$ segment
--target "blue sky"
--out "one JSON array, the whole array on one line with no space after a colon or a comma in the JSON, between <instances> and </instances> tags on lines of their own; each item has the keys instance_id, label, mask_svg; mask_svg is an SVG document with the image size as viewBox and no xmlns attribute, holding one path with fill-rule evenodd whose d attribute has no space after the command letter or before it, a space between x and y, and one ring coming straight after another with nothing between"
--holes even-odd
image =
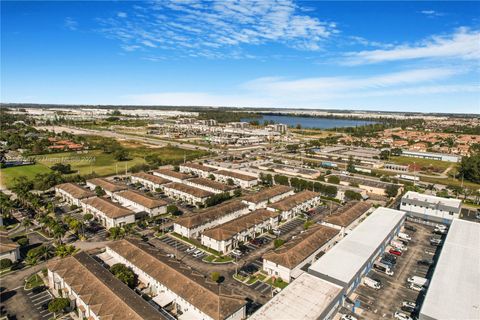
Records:
<instances>
[{"instance_id":1,"label":"blue sky","mask_svg":"<svg viewBox=\"0 0 480 320\"><path fill-rule=\"evenodd\" d=\"M169 1L147 2L1 1L1 102L16 102L95 104L213 105L218 106L360 109L369 110L480 113L480 3L452 1L419 2L273 1Z\"/></svg>"}]
</instances>

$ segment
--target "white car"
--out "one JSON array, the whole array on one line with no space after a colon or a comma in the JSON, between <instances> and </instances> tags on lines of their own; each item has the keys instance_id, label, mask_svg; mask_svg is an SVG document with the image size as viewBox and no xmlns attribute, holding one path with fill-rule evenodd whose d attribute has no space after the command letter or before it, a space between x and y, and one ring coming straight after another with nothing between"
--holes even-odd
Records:
<instances>
[{"instance_id":1,"label":"white car","mask_svg":"<svg viewBox=\"0 0 480 320\"><path fill-rule=\"evenodd\" d=\"M404 320L413 320L413 318L402 312L397 312L399 311L395 312L394 317L395 319Z\"/></svg>"},{"instance_id":2,"label":"white car","mask_svg":"<svg viewBox=\"0 0 480 320\"><path fill-rule=\"evenodd\" d=\"M341 318L341 320L358 320L357 318L353 316L348 314L344 314Z\"/></svg>"}]
</instances>

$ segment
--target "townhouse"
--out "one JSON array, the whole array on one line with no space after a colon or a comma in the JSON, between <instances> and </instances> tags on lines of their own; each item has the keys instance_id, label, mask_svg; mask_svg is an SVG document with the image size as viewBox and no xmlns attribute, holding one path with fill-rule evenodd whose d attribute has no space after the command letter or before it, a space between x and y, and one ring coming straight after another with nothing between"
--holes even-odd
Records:
<instances>
[{"instance_id":1,"label":"townhouse","mask_svg":"<svg viewBox=\"0 0 480 320\"><path fill-rule=\"evenodd\" d=\"M231 194L236 188L235 186L230 186L210 179L202 178L191 178L193 179L184 180L184 184L201 189L217 194L222 193L227 193Z\"/></svg>"},{"instance_id":2,"label":"townhouse","mask_svg":"<svg viewBox=\"0 0 480 320\"><path fill-rule=\"evenodd\" d=\"M167 209L167 201L157 199L149 197L136 191L126 190L127 191L122 191L115 194L114 195L113 199L120 203L123 206L128 208L137 213L140 212L145 212L151 217L166 213Z\"/></svg>"},{"instance_id":3,"label":"townhouse","mask_svg":"<svg viewBox=\"0 0 480 320\"><path fill-rule=\"evenodd\" d=\"M371 211L372 207L371 204L364 202L352 202L340 208L339 211L332 215L327 216L322 220L321 224L329 227L334 228L339 230L342 237L349 233L352 230L360 223L364 220Z\"/></svg>"},{"instance_id":4,"label":"townhouse","mask_svg":"<svg viewBox=\"0 0 480 320\"><path fill-rule=\"evenodd\" d=\"M211 229L204 231L200 238L203 245L224 254L229 252L234 249L240 244L256 237L279 225L279 213L264 209L259 209Z\"/></svg>"},{"instance_id":5,"label":"townhouse","mask_svg":"<svg viewBox=\"0 0 480 320\"><path fill-rule=\"evenodd\" d=\"M70 309L75 310L79 319L90 319L94 320L107 319L123 320L162 319L167 319L143 299L90 256L84 252L80 252L72 256L61 259L57 259L49 262L47 266L48 274L48 285L54 296L67 298L70 302Z\"/></svg>"},{"instance_id":6,"label":"townhouse","mask_svg":"<svg viewBox=\"0 0 480 320\"><path fill-rule=\"evenodd\" d=\"M205 204L206 200L214 194L208 191L185 184L181 183L173 182L163 186L163 190L165 194L169 197L178 201L183 201L191 205L199 207Z\"/></svg>"},{"instance_id":7,"label":"townhouse","mask_svg":"<svg viewBox=\"0 0 480 320\"><path fill-rule=\"evenodd\" d=\"M238 185L242 188L249 188L254 186L258 184L258 180L257 177L252 176L236 172L224 170L220 170L211 173L217 181L228 184L229 184L230 180L234 185Z\"/></svg>"},{"instance_id":8,"label":"townhouse","mask_svg":"<svg viewBox=\"0 0 480 320\"><path fill-rule=\"evenodd\" d=\"M339 239L339 230L321 225L315 225L306 231L300 234L282 246L274 250L263 255L263 270L272 276L281 278L284 282L288 282L304 273L301 269L304 265L313 263L318 255L325 252L333 246Z\"/></svg>"},{"instance_id":9,"label":"townhouse","mask_svg":"<svg viewBox=\"0 0 480 320\"><path fill-rule=\"evenodd\" d=\"M243 197L242 201L248 205L251 210L259 209L262 208L266 208L268 204L274 203L294 194L294 189L290 187L282 185L275 185L275 186L268 188L262 190L262 191L251 194Z\"/></svg>"},{"instance_id":10,"label":"townhouse","mask_svg":"<svg viewBox=\"0 0 480 320\"><path fill-rule=\"evenodd\" d=\"M98 220L105 228L109 229L113 227L117 227L136 222L135 221L135 212L124 207L105 198L97 197L82 200L84 210L84 214L91 213L97 221Z\"/></svg>"},{"instance_id":11,"label":"townhouse","mask_svg":"<svg viewBox=\"0 0 480 320\"><path fill-rule=\"evenodd\" d=\"M102 178L96 178L88 180L86 182L87 187L91 189L91 190L95 190L97 186L104 190L107 195L111 197L112 197L114 193L129 189L126 185L115 183L106 179Z\"/></svg>"},{"instance_id":12,"label":"townhouse","mask_svg":"<svg viewBox=\"0 0 480 320\"><path fill-rule=\"evenodd\" d=\"M191 177L190 175L168 169L159 169L153 171L153 175L166 179L173 182L182 183L184 179L185 180Z\"/></svg>"},{"instance_id":13,"label":"townhouse","mask_svg":"<svg viewBox=\"0 0 480 320\"><path fill-rule=\"evenodd\" d=\"M200 177L207 178L208 178L211 173L217 170L217 169L200 164L196 163L188 163L184 164L179 165L179 171L183 173L196 175Z\"/></svg>"},{"instance_id":14,"label":"townhouse","mask_svg":"<svg viewBox=\"0 0 480 320\"><path fill-rule=\"evenodd\" d=\"M96 193L77 184L71 183L65 183L55 186L55 195L60 198L64 201L71 205L74 205L80 207L82 203L81 201L84 199L92 198L96 196Z\"/></svg>"},{"instance_id":15,"label":"townhouse","mask_svg":"<svg viewBox=\"0 0 480 320\"><path fill-rule=\"evenodd\" d=\"M321 204L321 197L319 193L313 192L308 190L304 190L292 195L285 198L275 203L267 205L267 207L269 210L281 212L282 218L284 220L289 220L293 218L302 212L307 211Z\"/></svg>"},{"instance_id":16,"label":"townhouse","mask_svg":"<svg viewBox=\"0 0 480 320\"><path fill-rule=\"evenodd\" d=\"M220 204L197 213L193 215L176 219L174 223L174 232L175 232L185 237L192 238L198 237L205 230L214 227L232 220L248 213L249 211L248 206L239 200L235 200L230 202Z\"/></svg>"},{"instance_id":17,"label":"townhouse","mask_svg":"<svg viewBox=\"0 0 480 320\"><path fill-rule=\"evenodd\" d=\"M210 281L203 276L177 260L170 259L159 250L137 240L129 239L110 243L104 252L117 262L123 263L129 267L137 274L140 281L146 285L153 297L152 301L162 307L172 306L178 319L201 320L238 320L246 318L246 301L241 297L232 295L223 286Z\"/></svg>"},{"instance_id":18,"label":"townhouse","mask_svg":"<svg viewBox=\"0 0 480 320\"><path fill-rule=\"evenodd\" d=\"M12 241L7 235L1 234L0 235L0 260L4 259L8 259L13 262L17 261L20 257L20 247L17 243Z\"/></svg>"},{"instance_id":19,"label":"townhouse","mask_svg":"<svg viewBox=\"0 0 480 320\"><path fill-rule=\"evenodd\" d=\"M152 191L156 191L162 189L163 185L170 182L170 180L165 179L161 177L151 174L143 172L139 172L132 175L130 179L132 183L139 183L143 185L145 187Z\"/></svg>"}]
</instances>

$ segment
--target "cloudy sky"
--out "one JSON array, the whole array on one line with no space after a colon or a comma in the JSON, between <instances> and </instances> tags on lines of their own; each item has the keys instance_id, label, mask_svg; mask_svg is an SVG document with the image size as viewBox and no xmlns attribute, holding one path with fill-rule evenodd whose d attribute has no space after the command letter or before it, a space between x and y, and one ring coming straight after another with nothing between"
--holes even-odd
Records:
<instances>
[{"instance_id":1,"label":"cloudy sky","mask_svg":"<svg viewBox=\"0 0 480 320\"><path fill-rule=\"evenodd\" d=\"M359 109L371 110L480 113L480 2L439 1L400 2L292 1L234 1L214 0L206 2L194 0L172 1L164 0L143 2L1 1L1 102L16 102L99 104L211 105L216 106Z\"/></svg>"}]
</instances>

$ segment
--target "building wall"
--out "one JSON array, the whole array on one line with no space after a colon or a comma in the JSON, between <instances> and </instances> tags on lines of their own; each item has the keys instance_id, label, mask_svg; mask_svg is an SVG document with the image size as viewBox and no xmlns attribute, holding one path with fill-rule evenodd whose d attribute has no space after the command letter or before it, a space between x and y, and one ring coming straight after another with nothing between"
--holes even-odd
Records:
<instances>
[{"instance_id":1,"label":"building wall","mask_svg":"<svg viewBox=\"0 0 480 320\"><path fill-rule=\"evenodd\" d=\"M1 253L0 256L0 260L3 259L8 259L12 261L13 262L17 261L20 257L20 253L19 248L17 248L8 252Z\"/></svg>"},{"instance_id":2,"label":"building wall","mask_svg":"<svg viewBox=\"0 0 480 320\"><path fill-rule=\"evenodd\" d=\"M156 189L162 189L162 185L158 184L155 183L148 180L133 176L131 176L131 180L133 183L137 183L137 182L148 188L148 189L152 191L156 191Z\"/></svg>"},{"instance_id":3,"label":"building wall","mask_svg":"<svg viewBox=\"0 0 480 320\"><path fill-rule=\"evenodd\" d=\"M424 219L424 220L437 222L450 224L454 218L459 218L460 208L454 211L454 208L450 211L441 210L433 208L429 208L428 202L424 206L420 205L415 205L407 202L403 198L400 205L400 210L405 211L408 216Z\"/></svg>"},{"instance_id":4,"label":"building wall","mask_svg":"<svg viewBox=\"0 0 480 320\"><path fill-rule=\"evenodd\" d=\"M169 197L174 199L175 200L179 200L184 201L190 204L198 207L199 203L203 206L208 198L209 197L201 198L197 197L193 195L187 193L171 188L164 187L164 193Z\"/></svg>"},{"instance_id":5,"label":"building wall","mask_svg":"<svg viewBox=\"0 0 480 320\"><path fill-rule=\"evenodd\" d=\"M76 198L74 197L69 193L59 188L55 188L55 193L57 197L59 197L64 201L71 205L75 205L79 207L82 207L82 204L81 199ZM88 199L93 197L88 197L90 198L85 198L83 199Z\"/></svg>"},{"instance_id":6,"label":"building wall","mask_svg":"<svg viewBox=\"0 0 480 320\"><path fill-rule=\"evenodd\" d=\"M153 174L162 178L175 182L181 183L184 181L182 180L171 176L165 175L161 173L154 171Z\"/></svg>"},{"instance_id":7,"label":"building wall","mask_svg":"<svg viewBox=\"0 0 480 320\"><path fill-rule=\"evenodd\" d=\"M180 165L179 167L179 171L183 173L189 174L193 174L203 178L208 178L210 174L210 172L205 171L198 169L192 168L185 166Z\"/></svg>"},{"instance_id":8,"label":"building wall","mask_svg":"<svg viewBox=\"0 0 480 320\"><path fill-rule=\"evenodd\" d=\"M303 211L307 211L321 204L321 202L322 202L320 197L315 197L302 203L291 209L286 211L282 211L281 213L283 221L284 220L289 220L295 217ZM274 211L276 209L270 208L267 205L267 209L270 210Z\"/></svg>"},{"instance_id":9,"label":"building wall","mask_svg":"<svg viewBox=\"0 0 480 320\"><path fill-rule=\"evenodd\" d=\"M227 184L229 179L233 179L232 180L234 184L239 186L242 188L250 188L258 184L258 180L242 180L237 178L226 176L220 175L214 172L212 173L217 181Z\"/></svg>"},{"instance_id":10,"label":"building wall","mask_svg":"<svg viewBox=\"0 0 480 320\"><path fill-rule=\"evenodd\" d=\"M265 201L264 201L257 203L245 201L243 200L245 204L249 205L250 210L262 209L267 208L268 205L279 201L285 198L294 194L294 190L292 190L287 192L273 197Z\"/></svg>"},{"instance_id":11,"label":"building wall","mask_svg":"<svg viewBox=\"0 0 480 320\"><path fill-rule=\"evenodd\" d=\"M147 212L151 217L166 213L167 209L166 210L167 206L161 206L154 208L148 208L138 203L132 201L128 199L122 197L117 194L115 196L114 194L114 199L119 202L122 206L126 207L130 207L133 208L133 211L138 213L139 212Z\"/></svg>"},{"instance_id":12,"label":"building wall","mask_svg":"<svg viewBox=\"0 0 480 320\"><path fill-rule=\"evenodd\" d=\"M194 183L188 180L186 180L185 179L184 184L194 187L211 192L217 194L225 192L219 189L212 188L208 186L203 185ZM224 191L230 194L234 193L233 192L233 190L230 191Z\"/></svg>"},{"instance_id":13,"label":"building wall","mask_svg":"<svg viewBox=\"0 0 480 320\"><path fill-rule=\"evenodd\" d=\"M107 216L106 214L99 210L89 205L84 205L84 214L89 213L93 214L94 217L107 229L109 229L113 227L117 227L136 222L135 221L135 215L133 214L127 216L116 218L114 219Z\"/></svg>"}]
</instances>

